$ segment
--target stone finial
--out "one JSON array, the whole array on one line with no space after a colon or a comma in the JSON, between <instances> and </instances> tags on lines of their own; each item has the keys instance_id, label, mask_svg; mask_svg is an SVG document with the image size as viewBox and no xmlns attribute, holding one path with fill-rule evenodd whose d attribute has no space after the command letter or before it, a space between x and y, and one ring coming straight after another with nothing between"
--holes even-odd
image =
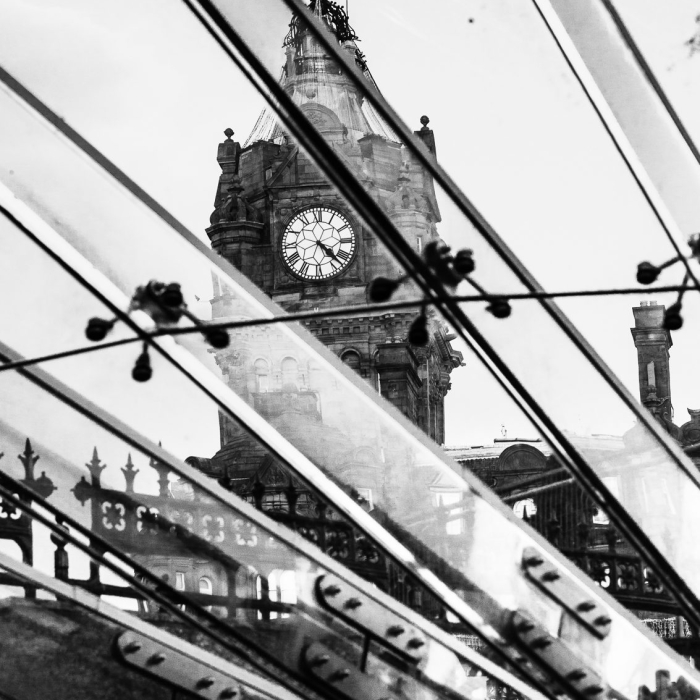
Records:
<instances>
[{"instance_id":1,"label":"stone finial","mask_svg":"<svg viewBox=\"0 0 700 700\"><path fill-rule=\"evenodd\" d=\"M219 143L217 153L217 160L221 168L223 173L222 177L231 175L238 172L239 163L241 148L240 143L232 140L234 132L231 128L226 128L223 133L227 137L223 142Z\"/></svg>"},{"instance_id":2,"label":"stone finial","mask_svg":"<svg viewBox=\"0 0 700 700\"><path fill-rule=\"evenodd\" d=\"M166 498L171 497L170 490L169 491L170 483L169 478L170 470L169 466L157 459L151 458L149 461L149 465L155 470L158 476L159 492L159 496L162 498ZM162 447L162 443L159 441L159 447Z\"/></svg>"},{"instance_id":3,"label":"stone finial","mask_svg":"<svg viewBox=\"0 0 700 700\"><path fill-rule=\"evenodd\" d=\"M33 450L30 440L27 437L24 452L17 456L24 468L25 472L25 478L22 482L40 496L45 499L49 497L56 489L51 479L43 471L41 476L37 480L34 475L34 468L37 461L41 458Z\"/></svg>"},{"instance_id":4,"label":"stone finial","mask_svg":"<svg viewBox=\"0 0 700 700\"><path fill-rule=\"evenodd\" d=\"M127 458L127 462L125 466L121 470L124 474L126 485L126 493L134 493L134 484L135 478L137 474L140 470L135 468L132 459L130 452Z\"/></svg>"},{"instance_id":5,"label":"stone finial","mask_svg":"<svg viewBox=\"0 0 700 700\"><path fill-rule=\"evenodd\" d=\"M420 119L422 126L420 130L414 132L424 143L430 152L434 155L436 154L436 145L433 131L428 126L430 119L424 114Z\"/></svg>"},{"instance_id":6,"label":"stone finial","mask_svg":"<svg viewBox=\"0 0 700 700\"><path fill-rule=\"evenodd\" d=\"M106 465L101 464L96 447L94 447L91 461L85 465L88 469L90 473L92 485L100 489L100 477L101 473L106 467Z\"/></svg>"},{"instance_id":7,"label":"stone finial","mask_svg":"<svg viewBox=\"0 0 700 700\"><path fill-rule=\"evenodd\" d=\"M22 464L25 471L25 481L30 483L35 481L34 472L34 468L36 463L40 458L34 451L31 445L29 438L26 438L24 453L18 455L18 458Z\"/></svg>"}]
</instances>

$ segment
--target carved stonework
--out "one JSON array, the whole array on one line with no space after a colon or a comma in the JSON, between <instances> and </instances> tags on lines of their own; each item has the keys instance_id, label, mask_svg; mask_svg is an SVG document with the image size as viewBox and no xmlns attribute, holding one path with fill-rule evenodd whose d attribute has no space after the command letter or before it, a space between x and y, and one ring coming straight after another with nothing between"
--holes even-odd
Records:
<instances>
[{"instance_id":1,"label":"carved stonework","mask_svg":"<svg viewBox=\"0 0 700 700\"><path fill-rule=\"evenodd\" d=\"M700 410L687 409L691 419L679 428L679 438L683 446L688 446L700 443Z\"/></svg>"},{"instance_id":2,"label":"carved stonework","mask_svg":"<svg viewBox=\"0 0 700 700\"><path fill-rule=\"evenodd\" d=\"M255 222L259 222L259 215L242 194L244 190L239 177L235 175L227 189L228 194L222 203L217 206L209 218L212 225L220 223L243 221Z\"/></svg>"}]
</instances>

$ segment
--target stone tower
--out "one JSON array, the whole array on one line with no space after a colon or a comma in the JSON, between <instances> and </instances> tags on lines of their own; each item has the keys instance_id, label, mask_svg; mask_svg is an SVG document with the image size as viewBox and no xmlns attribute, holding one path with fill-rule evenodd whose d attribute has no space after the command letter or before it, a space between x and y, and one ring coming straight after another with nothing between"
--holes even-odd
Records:
<instances>
[{"instance_id":1,"label":"stone tower","mask_svg":"<svg viewBox=\"0 0 700 700\"><path fill-rule=\"evenodd\" d=\"M444 403L451 371L462 363L462 354L452 349L445 325L429 314L429 342L420 348L407 342L408 331L418 312L367 312L368 286L376 276L397 278L404 273L270 112L263 113L250 136L242 146L228 128L216 154L221 171L208 233L213 248L288 312L358 307L340 316L307 321L307 329L437 442L444 442ZM350 413L332 375L320 368L313 356L285 340L285 333L266 327L233 328L230 345L214 355L227 383L294 446L341 484L354 484L345 491L371 512L375 501L399 500L413 517L434 520L431 502L414 503L417 483L429 488L435 474L414 456L394 445L383 427L363 412ZM282 85L418 253L438 236L439 211L431 177L411 158L391 130L359 94L338 63L327 55L309 32L305 16L293 16L285 46ZM272 517L313 539L315 531L326 533L314 541L332 556L344 557L342 541L362 542L321 494L313 493L235 422L220 415L221 448L212 458L190 457L187 461ZM294 568L281 568L278 555L258 546L255 567L242 567L231 580L210 571L203 578L213 594L292 602ZM361 68L372 89L377 90L341 6L326 0L312 0L308 9L322 19ZM342 563L406 603L413 589L393 580L389 565L366 554L359 543ZM211 313L216 320L238 320L250 312L215 278ZM185 577L209 562L168 562L160 567L164 574ZM434 135L425 116L417 136L435 153ZM405 284L398 295L417 299L418 291Z\"/></svg>"},{"instance_id":2,"label":"stone tower","mask_svg":"<svg viewBox=\"0 0 700 700\"><path fill-rule=\"evenodd\" d=\"M208 234L213 247L288 312L367 304L369 283L377 276L398 277L402 271L271 113L264 112L243 148L229 129L217 152L221 172ZM303 17L294 16L284 44L286 55L282 81L287 92L387 213L417 252L439 236L435 225L441 220L431 177L410 156L388 126L363 99L339 65L328 56L309 31ZM308 321L307 328L409 418L440 444L444 441L444 397L449 388L450 371L461 364L461 354L453 350L445 326L432 318L430 343L422 348L407 343L407 332L417 312L368 313L359 310L346 316ZM319 406L312 370L304 358L285 356L284 348L257 341L255 333L237 335L229 350L218 353L219 366L239 393L245 395L266 418L275 418L291 403L312 422L323 413L325 423L332 422L332 405ZM359 64L372 88L376 89L343 10L327 0L312 0L309 8L331 28L342 47ZM222 289L214 289L213 318L219 320L237 317L235 302ZM425 116L417 134L435 154L435 138ZM222 418L222 449L235 437L235 429ZM407 286L403 294L416 297L417 292Z\"/></svg>"}]
</instances>

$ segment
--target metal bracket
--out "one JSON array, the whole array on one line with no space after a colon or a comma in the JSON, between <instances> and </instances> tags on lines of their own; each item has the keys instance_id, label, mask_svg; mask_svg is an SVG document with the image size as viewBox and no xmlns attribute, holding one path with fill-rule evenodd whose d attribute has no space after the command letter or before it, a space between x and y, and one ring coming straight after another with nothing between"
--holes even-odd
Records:
<instances>
[{"instance_id":1,"label":"metal bracket","mask_svg":"<svg viewBox=\"0 0 700 700\"><path fill-rule=\"evenodd\" d=\"M320 603L350 624L408 660L417 663L423 659L428 649L425 634L386 608L359 593L343 580L333 575L328 574L319 576L316 582L316 594Z\"/></svg>"},{"instance_id":2,"label":"metal bracket","mask_svg":"<svg viewBox=\"0 0 700 700\"><path fill-rule=\"evenodd\" d=\"M612 622L606 611L599 606L592 600L583 595L581 589L572 581L561 575L555 566L545 560L537 549L528 546L523 552L522 565L526 577L531 581L541 590L567 610L587 631L598 639L603 640L609 634Z\"/></svg>"},{"instance_id":3,"label":"metal bracket","mask_svg":"<svg viewBox=\"0 0 700 700\"><path fill-rule=\"evenodd\" d=\"M334 692L340 693L354 700L361 698L365 700L399 700L400 696L391 691L384 682L363 672L343 658L333 652L329 648L322 644L315 642L305 648L302 655L303 665L310 674L325 685L332 688Z\"/></svg>"},{"instance_id":4,"label":"metal bracket","mask_svg":"<svg viewBox=\"0 0 700 700\"><path fill-rule=\"evenodd\" d=\"M115 653L125 663L205 700L231 700L243 697L239 681L226 674L169 647L163 645L148 637L129 631L120 634L115 641Z\"/></svg>"},{"instance_id":5,"label":"metal bracket","mask_svg":"<svg viewBox=\"0 0 700 700\"><path fill-rule=\"evenodd\" d=\"M538 658L556 676L560 677L583 696L596 700L602 698L608 687L603 681L599 674L581 663L580 659L558 638L553 636L545 629L534 621L526 614L521 611L517 611L513 614L512 627L516 637L530 654Z\"/></svg>"}]
</instances>

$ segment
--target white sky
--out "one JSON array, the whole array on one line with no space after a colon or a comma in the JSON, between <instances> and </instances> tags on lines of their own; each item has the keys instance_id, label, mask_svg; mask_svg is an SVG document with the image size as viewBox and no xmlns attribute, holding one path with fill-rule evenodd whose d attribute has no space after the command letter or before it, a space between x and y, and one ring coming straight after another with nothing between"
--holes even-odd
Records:
<instances>
[{"instance_id":1,"label":"white sky","mask_svg":"<svg viewBox=\"0 0 700 700\"><path fill-rule=\"evenodd\" d=\"M429 114L442 163L545 287L556 289L634 286L637 262L670 258L672 252L528 1L512 0L443 0L430 4L416 0L350 0L351 20L381 90L412 127L419 128L419 116ZM264 104L197 25L183 5L172 0L122 0L110 4L79 0L5 0L0 15L0 62L204 239L219 171L215 155L224 128L231 126L242 143ZM576 432L620 433L631 425L598 396L560 342L540 332L522 302L508 321L495 322L476 306L473 318L506 343L505 355L551 398L553 408L566 414L565 427ZM684 43L693 33L699 7L693 0L618 0L618 5L691 131L700 119L700 54L691 59ZM455 372L448 402L448 444L484 444L499 436L504 423L510 437L529 437L535 433L468 355L466 367ZM565 302L561 305L632 392L637 392L636 355L629 330L636 297ZM686 420L685 407L700 407L700 380L694 355L700 332L698 302L687 298L686 326L674 336L672 355L673 399L679 424ZM289 15L277 0L235 0L229 7L276 75L282 63L281 45ZM476 248L479 279L491 290L513 289L501 266L443 200L442 236L453 245ZM661 277L660 283L680 283L680 270L674 269ZM205 300L211 294L206 281L195 292Z\"/></svg>"}]
</instances>

